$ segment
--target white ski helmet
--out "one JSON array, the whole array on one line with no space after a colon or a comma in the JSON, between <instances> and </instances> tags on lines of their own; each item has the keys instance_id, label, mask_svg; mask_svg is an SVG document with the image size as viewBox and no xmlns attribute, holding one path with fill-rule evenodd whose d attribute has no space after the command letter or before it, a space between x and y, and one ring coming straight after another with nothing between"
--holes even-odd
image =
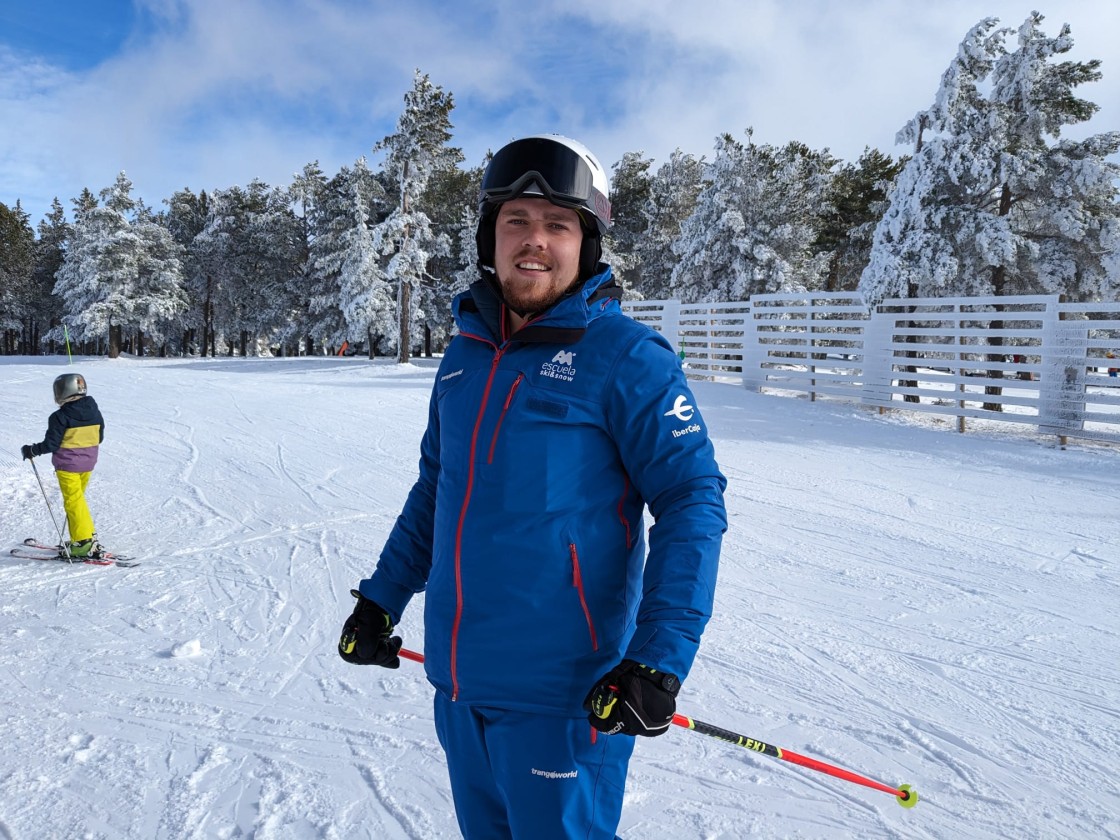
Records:
<instances>
[{"instance_id":1,"label":"white ski helmet","mask_svg":"<svg viewBox=\"0 0 1120 840\"><path fill-rule=\"evenodd\" d=\"M59 406L78 399L87 395L87 385L83 375L75 373L69 373L58 376L53 383L54 400Z\"/></svg>"},{"instance_id":2,"label":"white ski helmet","mask_svg":"<svg viewBox=\"0 0 1120 840\"><path fill-rule=\"evenodd\" d=\"M595 272L601 255L601 237L611 224L608 177L597 159L581 142L556 134L541 134L516 140L502 147L492 158L483 176L478 205L480 217L476 233L479 267L485 271L493 269L495 240L494 227L498 209L506 202L522 196L541 196L556 205L576 210L580 215L585 235L580 261L581 278L591 277Z\"/></svg>"}]
</instances>

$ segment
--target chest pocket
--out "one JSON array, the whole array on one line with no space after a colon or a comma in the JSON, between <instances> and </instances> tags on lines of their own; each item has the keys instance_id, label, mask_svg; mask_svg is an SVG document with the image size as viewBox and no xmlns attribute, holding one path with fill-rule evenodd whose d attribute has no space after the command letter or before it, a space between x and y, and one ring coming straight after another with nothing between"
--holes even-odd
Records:
<instances>
[{"instance_id":1,"label":"chest pocket","mask_svg":"<svg viewBox=\"0 0 1120 840\"><path fill-rule=\"evenodd\" d=\"M571 407L561 399L541 394L519 376L503 399L500 412L493 426L483 462L478 465L480 474L500 498L505 510L538 513L555 509L561 496L571 490L561 485L565 474L580 458L580 430L572 421Z\"/></svg>"}]
</instances>

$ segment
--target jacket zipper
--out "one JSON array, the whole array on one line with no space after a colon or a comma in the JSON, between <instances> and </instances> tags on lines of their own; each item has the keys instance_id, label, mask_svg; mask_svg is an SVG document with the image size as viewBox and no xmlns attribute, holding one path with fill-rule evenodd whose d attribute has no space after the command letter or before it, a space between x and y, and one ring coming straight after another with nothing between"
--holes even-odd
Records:
<instances>
[{"instance_id":1,"label":"jacket zipper","mask_svg":"<svg viewBox=\"0 0 1120 840\"><path fill-rule=\"evenodd\" d=\"M457 677L457 651L458 635L463 606L462 573L461 561L462 551L462 539L466 516L472 492L475 472L475 457L480 429L497 369L504 350L499 347L495 353L478 412L471 438L470 453L466 488L457 524L454 555L455 561L456 607L451 636L450 661L450 670L452 686L452 701L456 701L459 689Z\"/></svg>"},{"instance_id":2,"label":"jacket zipper","mask_svg":"<svg viewBox=\"0 0 1120 840\"><path fill-rule=\"evenodd\" d=\"M598 651L597 636L592 618L586 600L577 548L574 543L569 543L569 550L573 568L573 584L577 591L579 599L589 630L593 650Z\"/></svg>"},{"instance_id":3,"label":"jacket zipper","mask_svg":"<svg viewBox=\"0 0 1120 840\"><path fill-rule=\"evenodd\" d=\"M516 391L524 378L524 374L519 374L513 383L508 393L504 403L493 434L488 454L487 463L491 465L499 434L502 424L510 407Z\"/></svg>"}]
</instances>

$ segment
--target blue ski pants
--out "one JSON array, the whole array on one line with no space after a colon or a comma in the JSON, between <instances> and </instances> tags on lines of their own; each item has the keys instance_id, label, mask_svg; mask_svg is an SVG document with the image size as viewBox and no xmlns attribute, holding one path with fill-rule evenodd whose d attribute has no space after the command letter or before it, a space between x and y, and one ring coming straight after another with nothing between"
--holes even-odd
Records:
<instances>
[{"instance_id":1,"label":"blue ski pants","mask_svg":"<svg viewBox=\"0 0 1120 840\"><path fill-rule=\"evenodd\" d=\"M634 737L623 735L607 736L593 730L585 718L569 718L463 705L436 691L434 707L436 731L447 758L451 787L460 830L466 840L613 840L621 814L628 763L634 747Z\"/></svg>"}]
</instances>

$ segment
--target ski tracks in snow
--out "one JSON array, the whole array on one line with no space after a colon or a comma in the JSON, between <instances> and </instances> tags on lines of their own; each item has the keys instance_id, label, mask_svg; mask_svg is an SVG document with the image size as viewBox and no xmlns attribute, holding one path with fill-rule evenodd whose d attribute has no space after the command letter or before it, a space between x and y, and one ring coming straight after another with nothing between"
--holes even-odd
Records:
<instances>
[{"instance_id":1,"label":"ski tracks in snow","mask_svg":"<svg viewBox=\"0 0 1120 840\"><path fill-rule=\"evenodd\" d=\"M1118 651L1113 608L1117 577L1103 556L1112 555L1115 486L1088 495L1060 470L1018 471L1000 462L1021 456L1014 447L984 466L961 463L952 493L928 484L929 476L952 474L941 463L931 470L923 462L952 456L912 454L904 464L887 456L878 472L865 461L880 459L875 448L860 447L861 468L851 475L835 470L836 459L816 462L820 449L784 446L764 430L758 448L736 440L717 443L717 452L730 452L728 506L733 512L722 563L737 570L721 578L713 620L681 702L692 688L705 700L694 716L892 784L911 782L923 797L916 811L903 813L887 799L877 831L867 831L866 818L839 810L833 836L848 836L853 820L862 826L859 836L998 838L1015 836L1108 836L1118 823L1101 801L1119 801L1114 759L1120 740L1116 725L1120 679L1110 661ZM852 791L842 783L794 768L806 784L845 797ZM806 836L830 836L819 828L805 828ZM1078 502L1067 506L1063 488ZM1016 504L998 503L1011 492Z\"/></svg>"},{"instance_id":2,"label":"ski tracks in snow","mask_svg":"<svg viewBox=\"0 0 1120 840\"><path fill-rule=\"evenodd\" d=\"M344 666L336 655L337 634L353 603L348 590L369 573L413 480L432 375L364 364L298 360L122 361L90 368L110 430L89 494L103 542L145 561L129 571L12 560L0 566L0 697L5 701L5 757L0 778L0 837L68 836L97 838L331 840L360 836L412 840L457 836L443 760L432 723L430 687L415 664L393 672ZM1115 504L1118 482L1077 453L998 443L978 447L941 432L915 450L913 432L875 421L873 435L828 408L698 382L696 388L727 476L729 521L713 619L679 700L680 712L891 784L912 783L923 798L915 810L900 809L892 797L678 728L636 746L620 833L623 838L839 837L976 840L1119 836L1117 671ZM44 535L45 507L29 469L0 455L0 504L19 538ZM423 596L416 597L401 624L406 646L421 648ZM15 395L14 414L38 428L43 400Z\"/></svg>"}]
</instances>

